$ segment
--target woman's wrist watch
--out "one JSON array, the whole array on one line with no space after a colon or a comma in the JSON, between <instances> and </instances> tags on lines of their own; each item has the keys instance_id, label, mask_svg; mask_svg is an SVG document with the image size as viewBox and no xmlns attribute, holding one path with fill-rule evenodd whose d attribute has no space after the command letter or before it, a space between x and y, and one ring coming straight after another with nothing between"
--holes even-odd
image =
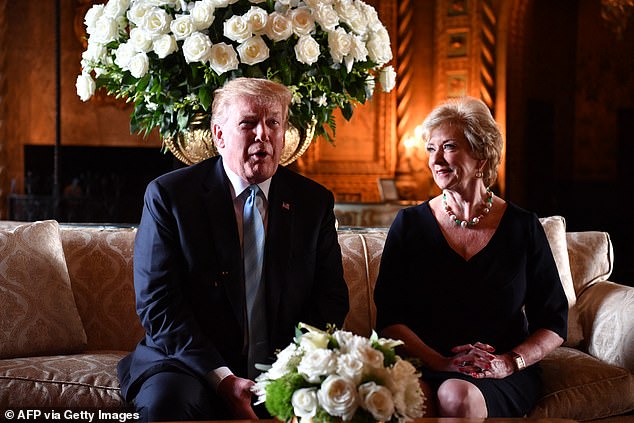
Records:
<instances>
[{"instance_id":1,"label":"woman's wrist watch","mask_svg":"<svg viewBox=\"0 0 634 423\"><path fill-rule=\"evenodd\" d=\"M524 359L523 356L516 352L511 350L508 353L512 359L514 364L514 367L516 371L520 371L527 367Z\"/></svg>"}]
</instances>

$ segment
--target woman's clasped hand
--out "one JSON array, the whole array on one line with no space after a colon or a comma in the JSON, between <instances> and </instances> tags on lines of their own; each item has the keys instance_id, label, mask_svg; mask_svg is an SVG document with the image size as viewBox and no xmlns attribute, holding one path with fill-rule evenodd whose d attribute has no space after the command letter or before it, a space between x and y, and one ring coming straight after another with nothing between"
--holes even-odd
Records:
<instances>
[{"instance_id":1,"label":"woman's clasped hand","mask_svg":"<svg viewBox=\"0 0 634 423\"><path fill-rule=\"evenodd\" d=\"M514 369L512 365L504 355L494 355L495 348L490 345L479 342L457 346L451 350L456 355L451 358L451 366L447 371L454 371L468 375L477 378L503 378L513 373Z\"/></svg>"}]
</instances>

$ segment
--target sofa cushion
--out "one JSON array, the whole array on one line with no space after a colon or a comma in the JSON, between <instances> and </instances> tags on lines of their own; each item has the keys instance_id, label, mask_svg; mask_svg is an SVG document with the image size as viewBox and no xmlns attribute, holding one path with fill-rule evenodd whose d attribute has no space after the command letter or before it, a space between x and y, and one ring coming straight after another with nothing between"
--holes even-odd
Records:
<instances>
[{"instance_id":1,"label":"sofa cushion","mask_svg":"<svg viewBox=\"0 0 634 423\"><path fill-rule=\"evenodd\" d=\"M570 232L566 234L568 250L570 258L571 268L575 289L578 297L584 290L595 283L607 280L612 272L614 259L613 248L608 232L588 231L582 232Z\"/></svg>"},{"instance_id":2,"label":"sofa cushion","mask_svg":"<svg viewBox=\"0 0 634 423\"><path fill-rule=\"evenodd\" d=\"M568 325L568 335L564 346L578 346L583 339L583 333L580 325L577 311L575 307L576 301L576 296L571 271L566 238L566 232L565 219L561 216L548 216L540 219L549 242L550 247L558 269L562 285L568 301L569 306Z\"/></svg>"},{"instance_id":3,"label":"sofa cushion","mask_svg":"<svg viewBox=\"0 0 634 423\"><path fill-rule=\"evenodd\" d=\"M40 355L70 353L80 351L86 345L86 335L77 308L73 294L61 242L58 223L52 220L23 224L12 229L0 230L0 311L0 358L25 357Z\"/></svg>"},{"instance_id":4,"label":"sofa cushion","mask_svg":"<svg viewBox=\"0 0 634 423\"><path fill-rule=\"evenodd\" d=\"M535 418L557 417L582 421L607 417L624 413L634 409L634 376L626 369L607 364L580 351L572 348L560 347L542 360L541 365L543 371L544 395L528 416Z\"/></svg>"},{"instance_id":5,"label":"sofa cushion","mask_svg":"<svg viewBox=\"0 0 634 423\"><path fill-rule=\"evenodd\" d=\"M76 408L110 410L129 409L120 394L116 368L118 361L124 356L125 352L108 352L96 354L81 354L9 359L0 360L0 409L5 409L19 405L23 408Z\"/></svg>"},{"instance_id":6,"label":"sofa cushion","mask_svg":"<svg viewBox=\"0 0 634 423\"><path fill-rule=\"evenodd\" d=\"M339 241L342 251L342 257L344 272L344 277L348 285L350 310L344 323L344 328L354 333L365 336L370 336L376 322L376 307L374 303L374 289L379 268L383 248L387 234L387 228L374 230L347 232L343 230L339 232Z\"/></svg>"},{"instance_id":7,"label":"sofa cushion","mask_svg":"<svg viewBox=\"0 0 634 423\"><path fill-rule=\"evenodd\" d=\"M62 225L61 238L70 277L76 299L78 309L86 332L89 350L132 350L143 336L144 332L135 310L135 295L133 283L133 247L136 230L131 228L96 226Z\"/></svg>"}]
</instances>

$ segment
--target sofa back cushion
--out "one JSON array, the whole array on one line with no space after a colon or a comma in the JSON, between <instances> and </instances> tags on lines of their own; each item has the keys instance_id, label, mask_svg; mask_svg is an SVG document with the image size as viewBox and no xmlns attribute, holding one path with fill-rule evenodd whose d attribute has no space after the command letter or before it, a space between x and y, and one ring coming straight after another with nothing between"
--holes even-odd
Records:
<instances>
[{"instance_id":1,"label":"sofa back cushion","mask_svg":"<svg viewBox=\"0 0 634 423\"><path fill-rule=\"evenodd\" d=\"M135 297L133 281L133 246L136 229L115 227L62 225L61 237L71 281L75 295L79 312L83 321L88 341L87 350L116 350L131 351L142 337L144 332L135 311Z\"/></svg>"},{"instance_id":2,"label":"sofa back cushion","mask_svg":"<svg viewBox=\"0 0 634 423\"><path fill-rule=\"evenodd\" d=\"M614 261L613 248L608 232L590 231L582 232L569 232L566 234L568 251L570 258L571 271L577 296L580 296L584 290L595 283L607 280L613 271L613 265Z\"/></svg>"},{"instance_id":3,"label":"sofa back cushion","mask_svg":"<svg viewBox=\"0 0 634 423\"><path fill-rule=\"evenodd\" d=\"M339 241L342 251L342 259L344 270L344 277L348 285L350 309L344 324L345 329L364 336L369 336L375 326L376 320L376 307L374 303L374 289L378 273L381 257L388 229L382 228L374 230L339 231Z\"/></svg>"},{"instance_id":4,"label":"sofa back cushion","mask_svg":"<svg viewBox=\"0 0 634 423\"><path fill-rule=\"evenodd\" d=\"M11 229L0 229L0 359L79 352L86 345L86 336L75 301L60 237L59 226L55 220L17 224Z\"/></svg>"}]
</instances>

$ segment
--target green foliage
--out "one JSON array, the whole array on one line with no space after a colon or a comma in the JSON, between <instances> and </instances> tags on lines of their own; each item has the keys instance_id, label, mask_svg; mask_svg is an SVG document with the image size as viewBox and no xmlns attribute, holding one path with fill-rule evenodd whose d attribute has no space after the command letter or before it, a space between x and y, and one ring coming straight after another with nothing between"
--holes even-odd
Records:
<instances>
[{"instance_id":1,"label":"green foliage","mask_svg":"<svg viewBox=\"0 0 634 423\"><path fill-rule=\"evenodd\" d=\"M293 408L291 402L291 398L294 392L299 389L311 386L300 374L293 372L285 375L279 379L270 382L266 387L266 408L271 415L286 421L290 420L293 416Z\"/></svg>"}]
</instances>

